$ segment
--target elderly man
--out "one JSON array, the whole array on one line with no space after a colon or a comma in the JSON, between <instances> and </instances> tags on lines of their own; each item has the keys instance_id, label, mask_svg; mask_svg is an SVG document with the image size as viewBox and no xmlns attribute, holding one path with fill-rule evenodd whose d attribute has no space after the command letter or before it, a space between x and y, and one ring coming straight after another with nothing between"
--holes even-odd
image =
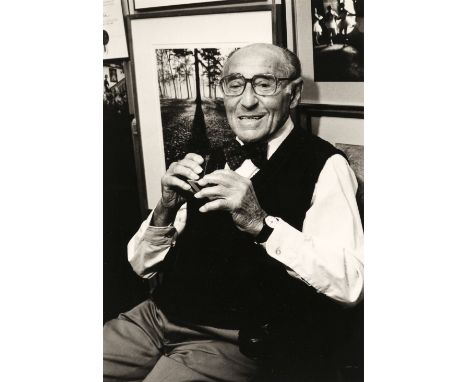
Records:
<instances>
[{"instance_id":1,"label":"elderly man","mask_svg":"<svg viewBox=\"0 0 468 382\"><path fill-rule=\"evenodd\" d=\"M205 157L190 152L177 163L171 164L162 179L162 198L127 246L129 259L135 271L143 277L158 276L160 282L151 299L106 324L104 335L104 377L106 381L242 381L255 379L275 356L312 350L310 357L320 357L325 343L321 336L344 305L354 305L361 299L363 288L363 233L355 198L357 183L354 175L342 153L326 142L293 125L289 112L298 104L302 89L300 62L294 54L285 49L270 44L253 44L233 52L225 64L221 81L228 121L236 139Z\"/></svg>"}]
</instances>

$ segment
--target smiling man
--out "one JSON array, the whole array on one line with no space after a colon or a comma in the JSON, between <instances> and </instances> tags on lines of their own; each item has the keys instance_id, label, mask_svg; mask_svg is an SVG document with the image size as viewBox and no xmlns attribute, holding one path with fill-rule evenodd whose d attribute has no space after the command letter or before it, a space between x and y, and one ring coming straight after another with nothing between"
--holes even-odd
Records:
<instances>
[{"instance_id":1,"label":"smiling man","mask_svg":"<svg viewBox=\"0 0 468 382\"><path fill-rule=\"evenodd\" d=\"M328 143L293 124L289 112L298 105L302 89L301 67L298 58L288 50L268 44L255 44L239 49L230 55L224 67L221 83L228 122L237 139L225 143L225 148L210 153L208 164L199 154L187 153L184 159L170 165L161 182L163 197L128 245L129 262L141 277L158 277L160 281L151 299L106 324L104 330L104 381L248 381L273 369L279 379L286 380L279 370L295 359L304 359L318 369L324 366L323 360L334 345L332 338L339 326L343 306L354 306L363 296L363 233L355 198L357 181L343 154Z\"/></svg>"}]
</instances>

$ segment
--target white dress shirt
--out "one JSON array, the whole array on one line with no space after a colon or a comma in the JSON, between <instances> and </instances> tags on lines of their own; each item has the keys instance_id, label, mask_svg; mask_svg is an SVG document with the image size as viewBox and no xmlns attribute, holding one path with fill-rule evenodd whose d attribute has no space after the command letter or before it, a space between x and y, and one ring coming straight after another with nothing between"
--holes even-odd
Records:
<instances>
[{"instance_id":1,"label":"white dress shirt","mask_svg":"<svg viewBox=\"0 0 468 382\"><path fill-rule=\"evenodd\" d=\"M266 242L262 244L266 250L267 254L284 264L289 274L312 286L319 292L346 305L353 305L361 299L363 292L364 273L363 266L363 231L356 201L357 180L352 170L344 158L338 154L330 157L326 162L316 183L310 206L305 217L301 232L281 219ZM166 227L155 227L150 225L154 211L152 211L128 245L128 259L136 273L145 278L150 278L157 273L157 265L163 261L170 248L175 245L178 235L184 230L186 217L186 203L178 211L174 224ZM269 141L267 155L269 159L295 126L290 118ZM250 160L246 160L235 172L250 179L260 170Z\"/></svg>"}]
</instances>

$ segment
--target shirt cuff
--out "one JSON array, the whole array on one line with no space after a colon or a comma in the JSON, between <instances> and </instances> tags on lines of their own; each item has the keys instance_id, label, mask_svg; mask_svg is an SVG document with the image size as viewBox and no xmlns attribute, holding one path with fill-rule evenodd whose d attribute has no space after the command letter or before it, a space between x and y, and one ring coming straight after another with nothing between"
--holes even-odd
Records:
<instances>
[{"instance_id":1,"label":"shirt cuff","mask_svg":"<svg viewBox=\"0 0 468 382\"><path fill-rule=\"evenodd\" d=\"M298 243L303 241L302 233L292 227L282 219L278 218L279 221L268 239L263 245L269 255L285 265L289 268L288 273L293 276L302 280L309 285L311 285L298 271L302 268L301 257L297 255L297 251L294 250L294 245L291 243Z\"/></svg>"},{"instance_id":2,"label":"shirt cuff","mask_svg":"<svg viewBox=\"0 0 468 382\"><path fill-rule=\"evenodd\" d=\"M143 240L150 243L154 245L162 246L169 245L167 246L173 245L173 243L177 233L177 231L174 226L160 227L148 226L143 235Z\"/></svg>"}]
</instances>

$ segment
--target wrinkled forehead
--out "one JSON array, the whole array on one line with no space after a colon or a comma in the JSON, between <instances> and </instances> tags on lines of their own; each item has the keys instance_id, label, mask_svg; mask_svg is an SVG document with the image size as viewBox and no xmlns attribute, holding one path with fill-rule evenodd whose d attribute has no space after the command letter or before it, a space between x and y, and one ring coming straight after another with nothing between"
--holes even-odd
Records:
<instances>
[{"instance_id":1,"label":"wrinkled forehead","mask_svg":"<svg viewBox=\"0 0 468 382\"><path fill-rule=\"evenodd\" d=\"M244 48L234 53L226 63L223 72L225 76L234 73L241 73L244 77L249 78L257 74L272 74L278 77L284 77L288 76L288 71L284 56L280 51L266 48Z\"/></svg>"}]
</instances>

